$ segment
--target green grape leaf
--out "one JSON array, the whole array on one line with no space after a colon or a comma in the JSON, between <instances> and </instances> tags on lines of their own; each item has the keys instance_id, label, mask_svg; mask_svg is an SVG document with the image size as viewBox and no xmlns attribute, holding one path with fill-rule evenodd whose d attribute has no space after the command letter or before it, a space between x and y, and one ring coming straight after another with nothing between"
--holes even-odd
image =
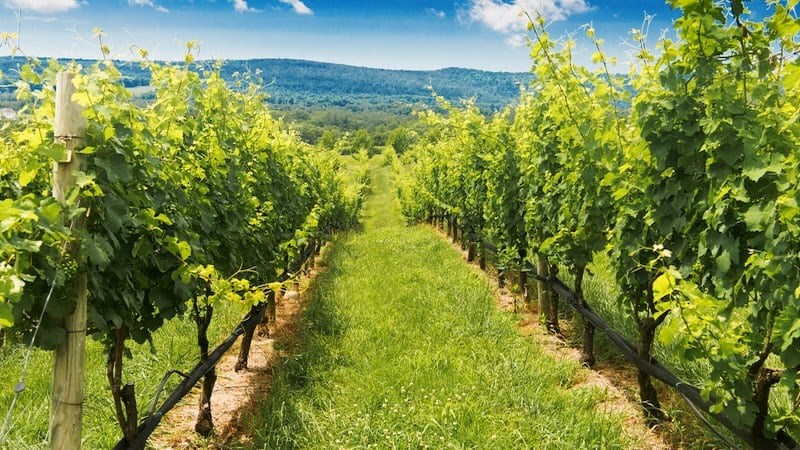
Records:
<instances>
[{"instance_id":1,"label":"green grape leaf","mask_svg":"<svg viewBox=\"0 0 800 450\"><path fill-rule=\"evenodd\" d=\"M774 207L770 207L764 208L760 205L752 205L743 215L743 219L749 231L763 231L766 225L768 225L773 219Z\"/></svg>"},{"instance_id":2,"label":"green grape leaf","mask_svg":"<svg viewBox=\"0 0 800 450\"><path fill-rule=\"evenodd\" d=\"M46 142L36 148L36 153L42 155L51 159L54 161L62 161L66 160L67 150L65 144L56 142Z\"/></svg>"},{"instance_id":3,"label":"green grape leaf","mask_svg":"<svg viewBox=\"0 0 800 450\"><path fill-rule=\"evenodd\" d=\"M47 324L44 326L40 327L36 336L35 344L40 347L46 350L54 350L66 340L66 332L62 326L55 326L52 324ZM30 338L26 336L26 340Z\"/></svg>"},{"instance_id":4,"label":"green grape leaf","mask_svg":"<svg viewBox=\"0 0 800 450\"><path fill-rule=\"evenodd\" d=\"M731 255L729 249L723 249L720 253L716 258L717 268L718 266L719 271L726 272L731 269Z\"/></svg>"},{"instance_id":5,"label":"green grape leaf","mask_svg":"<svg viewBox=\"0 0 800 450\"><path fill-rule=\"evenodd\" d=\"M75 307L75 299L63 299L58 301L53 301L48 304L47 313L48 317L53 320L60 321L66 318L70 314L74 311Z\"/></svg>"},{"instance_id":6,"label":"green grape leaf","mask_svg":"<svg viewBox=\"0 0 800 450\"><path fill-rule=\"evenodd\" d=\"M760 157L749 157L745 158L742 170L743 175L753 181L759 181L766 173L781 173L785 164L781 158L777 155L771 157L768 155L764 155Z\"/></svg>"},{"instance_id":7,"label":"green grape leaf","mask_svg":"<svg viewBox=\"0 0 800 450\"><path fill-rule=\"evenodd\" d=\"M62 208L60 204L54 201L48 203L44 206L39 209L39 213L47 222L52 223L56 223L61 219Z\"/></svg>"},{"instance_id":8,"label":"green grape leaf","mask_svg":"<svg viewBox=\"0 0 800 450\"><path fill-rule=\"evenodd\" d=\"M9 327L13 326L14 322L13 309L11 305L4 302L0 302L0 327Z\"/></svg>"},{"instance_id":9,"label":"green grape leaf","mask_svg":"<svg viewBox=\"0 0 800 450\"><path fill-rule=\"evenodd\" d=\"M655 301L660 301L665 298L669 299L675 290L676 284L676 280L672 274L667 272L664 272L654 280L652 288Z\"/></svg>"},{"instance_id":10,"label":"green grape leaf","mask_svg":"<svg viewBox=\"0 0 800 450\"><path fill-rule=\"evenodd\" d=\"M734 17L738 19L743 14L744 10L743 0L731 0L731 9L734 16Z\"/></svg>"},{"instance_id":11,"label":"green grape leaf","mask_svg":"<svg viewBox=\"0 0 800 450\"><path fill-rule=\"evenodd\" d=\"M18 180L21 187L25 187L26 186L35 179L39 169L38 164L27 164L29 165L20 171L19 178Z\"/></svg>"},{"instance_id":12,"label":"green grape leaf","mask_svg":"<svg viewBox=\"0 0 800 450\"><path fill-rule=\"evenodd\" d=\"M110 263L113 250L106 240L98 236L92 236L81 240L81 249L91 263L102 268L106 267Z\"/></svg>"},{"instance_id":13,"label":"green grape leaf","mask_svg":"<svg viewBox=\"0 0 800 450\"><path fill-rule=\"evenodd\" d=\"M114 183L119 182L130 182L132 178L132 174L124 156L119 154L112 154L105 158L99 158L95 159L95 164L104 170L110 182Z\"/></svg>"}]
</instances>

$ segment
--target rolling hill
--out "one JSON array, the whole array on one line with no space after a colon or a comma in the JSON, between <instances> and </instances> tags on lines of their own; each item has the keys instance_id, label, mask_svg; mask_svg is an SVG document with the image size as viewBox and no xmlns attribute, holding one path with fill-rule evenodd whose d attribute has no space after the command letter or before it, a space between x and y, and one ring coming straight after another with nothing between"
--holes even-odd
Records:
<instances>
[{"instance_id":1,"label":"rolling hill","mask_svg":"<svg viewBox=\"0 0 800 450\"><path fill-rule=\"evenodd\" d=\"M261 77L271 98L270 102L283 110L293 105L315 109L329 107L340 107L357 111L366 109L379 110L396 108L400 106L432 104L431 87L438 94L453 102L473 97L481 110L488 112L500 109L518 98L520 83L529 83L533 75L527 73L491 72L459 68L448 68L430 71L394 70L370 68L295 59L253 59L249 60L226 60L222 67L223 76L233 79L234 74L251 73ZM149 74L136 63L120 61L117 65L127 78L126 85L130 87L145 86L149 83ZM13 80L16 72L26 59L18 57L0 57L0 71ZM13 106L13 84L0 81L0 106ZM94 61L78 60L82 65L90 65ZM211 65L212 61L203 61L200 65Z\"/></svg>"}]
</instances>

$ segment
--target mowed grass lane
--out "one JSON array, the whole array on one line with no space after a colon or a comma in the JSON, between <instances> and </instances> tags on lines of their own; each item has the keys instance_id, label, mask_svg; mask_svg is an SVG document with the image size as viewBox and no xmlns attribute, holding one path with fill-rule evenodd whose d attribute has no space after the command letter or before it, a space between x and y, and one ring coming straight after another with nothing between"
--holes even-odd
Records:
<instances>
[{"instance_id":1,"label":"mowed grass lane","mask_svg":"<svg viewBox=\"0 0 800 450\"><path fill-rule=\"evenodd\" d=\"M575 361L557 361L517 331L513 315L496 310L491 288L484 276L465 264L461 256L433 230L425 226L405 226L397 205L387 168L373 171L373 192L365 205L364 230L338 238L327 260L329 268L315 281L294 352L276 371L272 394L243 428L251 430L252 448L333 448L362 449L371 448L588 449L637 448L622 432L622 418L596 408L605 398L604 391L579 385L585 373Z\"/></svg>"}]
</instances>

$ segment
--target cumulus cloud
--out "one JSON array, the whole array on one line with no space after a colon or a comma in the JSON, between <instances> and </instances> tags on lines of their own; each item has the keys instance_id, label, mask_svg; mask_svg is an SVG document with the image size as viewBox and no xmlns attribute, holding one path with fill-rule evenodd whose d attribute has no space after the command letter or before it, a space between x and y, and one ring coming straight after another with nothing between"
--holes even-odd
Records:
<instances>
[{"instance_id":1,"label":"cumulus cloud","mask_svg":"<svg viewBox=\"0 0 800 450\"><path fill-rule=\"evenodd\" d=\"M524 16L520 17L520 13L524 11L534 16L539 13L548 21L564 20L571 15L587 12L591 9L585 0L513 0L509 3L503 0L471 0L466 14L469 21L481 23L493 30L503 33L515 33L526 29L528 18Z\"/></svg>"},{"instance_id":2,"label":"cumulus cloud","mask_svg":"<svg viewBox=\"0 0 800 450\"><path fill-rule=\"evenodd\" d=\"M509 36L505 41L506 44L512 47L520 47L525 45L526 41L525 37L522 33L518 33Z\"/></svg>"},{"instance_id":3,"label":"cumulus cloud","mask_svg":"<svg viewBox=\"0 0 800 450\"><path fill-rule=\"evenodd\" d=\"M444 11L433 9L435 8L426 8L425 11L427 15L436 17L440 18L444 18L446 15Z\"/></svg>"},{"instance_id":4,"label":"cumulus cloud","mask_svg":"<svg viewBox=\"0 0 800 450\"><path fill-rule=\"evenodd\" d=\"M128 0L129 5L134 6L144 6L153 8L157 11L165 13L170 12L166 8L160 5L155 4L152 0Z\"/></svg>"},{"instance_id":5,"label":"cumulus cloud","mask_svg":"<svg viewBox=\"0 0 800 450\"><path fill-rule=\"evenodd\" d=\"M279 0L283 3L291 5L295 13L303 15L313 15L313 11L308 7L304 4L302 0Z\"/></svg>"},{"instance_id":6,"label":"cumulus cloud","mask_svg":"<svg viewBox=\"0 0 800 450\"><path fill-rule=\"evenodd\" d=\"M256 12L257 10L253 8L249 7L246 0L233 0L234 10L237 12Z\"/></svg>"},{"instance_id":7,"label":"cumulus cloud","mask_svg":"<svg viewBox=\"0 0 800 450\"><path fill-rule=\"evenodd\" d=\"M81 4L76 0L4 0L4 5L9 8L14 9L19 9L41 13L56 13L63 12L78 8Z\"/></svg>"}]
</instances>

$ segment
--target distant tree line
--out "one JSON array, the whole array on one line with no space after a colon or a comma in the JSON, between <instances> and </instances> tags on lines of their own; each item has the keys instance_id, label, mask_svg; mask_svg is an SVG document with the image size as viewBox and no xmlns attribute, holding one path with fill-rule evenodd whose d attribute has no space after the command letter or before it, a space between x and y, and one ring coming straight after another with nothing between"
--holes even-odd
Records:
<instances>
[{"instance_id":1,"label":"distant tree line","mask_svg":"<svg viewBox=\"0 0 800 450\"><path fill-rule=\"evenodd\" d=\"M490 114L518 100L520 84L529 84L532 75L525 73L506 73L454 68L430 71L386 70L291 59L226 60L222 67L223 77L233 83L242 78L260 78L269 97L268 105L276 115L291 124L304 141L330 148L338 147L342 153L356 153L363 149L372 154L388 144L401 154L420 130L413 111L437 107L432 92L454 102L471 98L482 111ZM6 107L18 110L22 104L16 100L14 81L26 59L21 57L0 57L0 108ZM137 62L118 62L118 67L124 76L124 85L132 90L135 101L144 103L153 98L149 89L150 73ZM213 65L213 61L197 62L198 70ZM77 64L92 65L92 60L75 60Z\"/></svg>"}]
</instances>

